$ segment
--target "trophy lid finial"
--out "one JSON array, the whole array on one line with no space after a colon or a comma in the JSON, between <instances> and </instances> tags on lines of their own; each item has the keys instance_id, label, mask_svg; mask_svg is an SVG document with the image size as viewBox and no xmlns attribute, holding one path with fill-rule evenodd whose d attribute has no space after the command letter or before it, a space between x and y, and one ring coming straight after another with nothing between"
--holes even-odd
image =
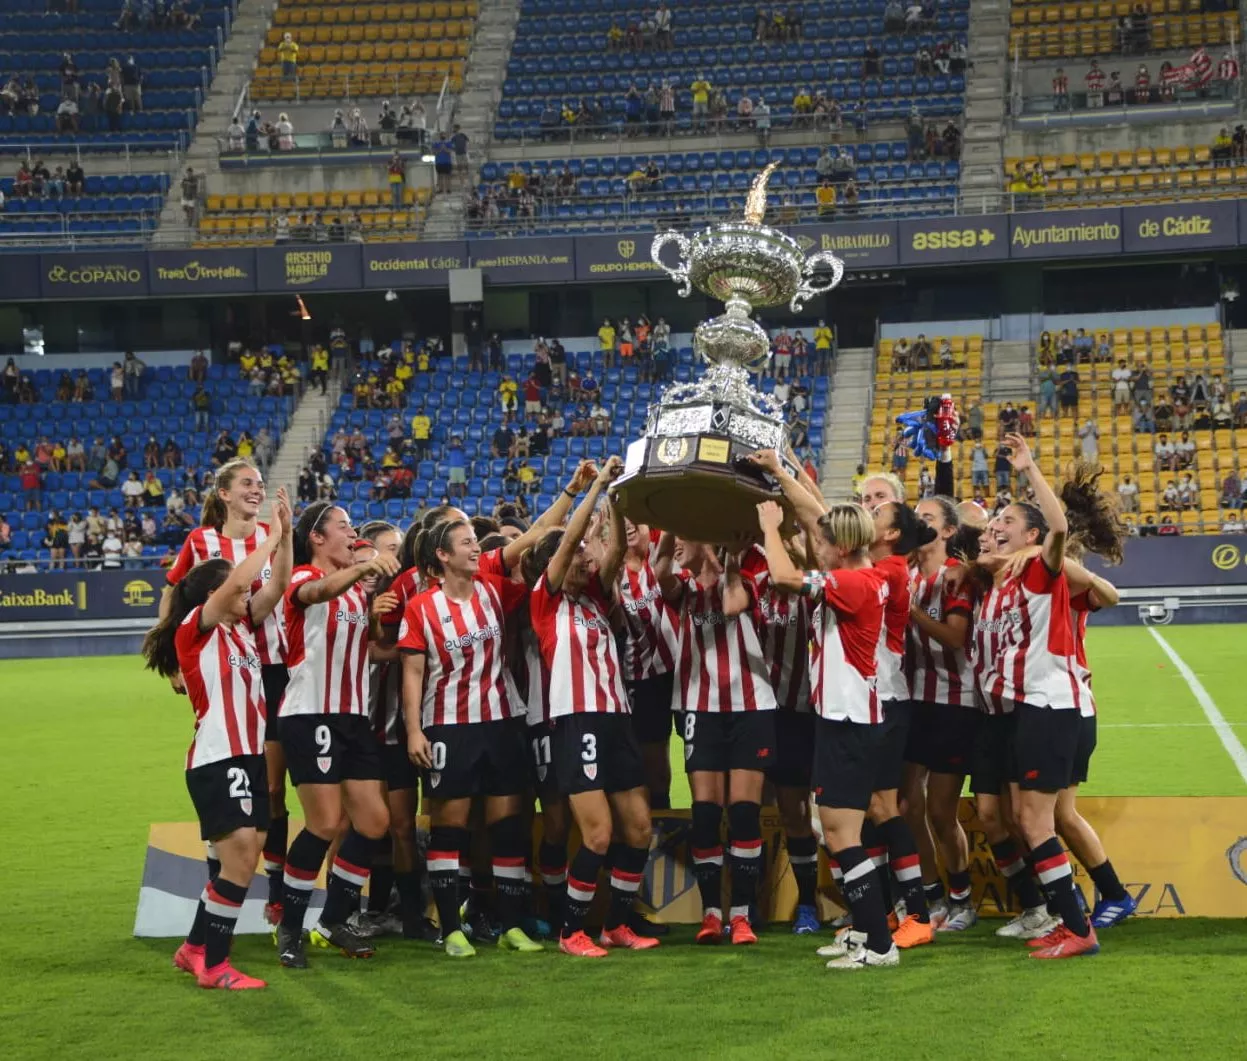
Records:
<instances>
[{"instance_id":1,"label":"trophy lid finial","mask_svg":"<svg viewBox=\"0 0 1247 1061\"><path fill-rule=\"evenodd\" d=\"M744 219L746 223L757 225L761 223L765 214L767 202L767 184L771 175L780 165L779 161L772 161L754 179L746 199L744 214Z\"/></svg>"}]
</instances>

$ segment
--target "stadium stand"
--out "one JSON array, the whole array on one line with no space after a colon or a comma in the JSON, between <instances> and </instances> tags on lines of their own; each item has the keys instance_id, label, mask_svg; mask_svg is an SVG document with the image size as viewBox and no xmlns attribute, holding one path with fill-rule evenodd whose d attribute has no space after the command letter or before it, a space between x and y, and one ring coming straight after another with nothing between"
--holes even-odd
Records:
<instances>
[{"instance_id":1,"label":"stadium stand","mask_svg":"<svg viewBox=\"0 0 1247 1061\"><path fill-rule=\"evenodd\" d=\"M54 194L47 184L40 193L15 194L15 186L24 183L17 177L0 177L0 191L5 205L0 230L6 240L12 238L40 239L72 236L136 238L154 231L169 183L169 175L145 173L134 175L85 175L81 196L62 188ZM74 160L51 156L45 164L55 181L59 172L68 171ZM39 159L26 172L39 165Z\"/></svg>"},{"instance_id":2,"label":"stadium stand","mask_svg":"<svg viewBox=\"0 0 1247 1061\"><path fill-rule=\"evenodd\" d=\"M199 245L245 244L283 242L316 242L318 224L325 229L324 240L383 240L410 236L425 218L431 189L407 187L404 194L405 206L398 210L391 206L388 194L378 190L220 195L206 195L198 230ZM277 218L286 219L283 226Z\"/></svg>"},{"instance_id":3,"label":"stadium stand","mask_svg":"<svg viewBox=\"0 0 1247 1061\"><path fill-rule=\"evenodd\" d=\"M705 119L694 113L693 84L708 81L710 95L722 93L724 110L734 114L741 95L766 99L773 129L792 124L796 91L804 87L870 121L900 119L917 106L924 118L957 117L962 111L965 85L963 63L945 63L948 73L925 64L936 56L964 46L968 27L968 0L951 0L909 34L885 25L883 0L818 0L785 8L800 15L799 28L783 40L755 40L759 9L751 5L721 5L701 0L679 5L673 16L670 48L645 47L645 32L636 26L652 17L643 4L629 0L603 12L580 0L524 0L494 133L500 139L542 135L542 115L548 105L577 107L588 99L605 124L618 129L628 120L627 92L633 84L642 95L668 79L675 91L674 131L691 134ZM625 26L642 47L617 46Z\"/></svg>"},{"instance_id":4,"label":"stadium stand","mask_svg":"<svg viewBox=\"0 0 1247 1061\"><path fill-rule=\"evenodd\" d=\"M822 180L816 167L822 151L818 146L584 157L517 163L527 186L536 178L537 192L531 197L532 222L547 232L592 228L622 218L655 219L681 212L687 215L709 216L739 213L755 173L772 160L785 164L773 179L772 192L777 216L790 221L914 214L932 215L953 212L957 194L958 160L944 156L911 161L906 141L832 146L829 156L844 155L855 163L844 175L853 182L856 202L845 199L845 184ZM490 229L496 222L527 220L515 190L509 186L513 168L505 163L486 162L480 169L481 182L469 207L470 228ZM818 189L824 182L836 191L828 203L819 202ZM557 180L565 171L574 182L560 192ZM654 177L644 176L650 162L657 168Z\"/></svg>"},{"instance_id":5,"label":"stadium stand","mask_svg":"<svg viewBox=\"0 0 1247 1061\"><path fill-rule=\"evenodd\" d=\"M54 515L66 522L76 513L84 517L93 507L103 516L128 511L121 486L132 470L145 477L144 447L154 436L162 453L156 473L166 496L133 511L136 520L150 510L160 530L156 540L143 545L142 566L152 566L181 541L198 520L197 507L185 513L190 521L166 519L166 498L188 486L200 490L204 473L212 470L219 432L226 432L235 443L242 430L255 437L265 428L276 448L287 421L287 398L255 395L233 366L208 365L204 387L210 399L206 430L197 430L191 402L197 388L184 368L154 367L145 371L139 397L111 401L108 368L86 370L93 397L78 403L46 399L57 392L63 369L42 369L25 374L39 400L33 403L0 402L0 514L5 515L14 532L12 546L0 555L0 563L47 562L50 553L41 544ZM87 470L44 471L37 508L28 510L21 469L15 457L24 445L33 456L40 438L64 445L75 437L88 450ZM110 446L117 440L126 452L115 488L90 488L100 469L90 466L89 454L96 439ZM164 468L164 449L171 441L177 450L176 468Z\"/></svg>"},{"instance_id":6,"label":"stadium stand","mask_svg":"<svg viewBox=\"0 0 1247 1061\"><path fill-rule=\"evenodd\" d=\"M336 480L336 495L356 521L373 518L405 519L415 505L436 504L451 491L449 453L452 437L460 436L467 465L465 510L489 514L498 498L516 493L504 480L508 460L490 456L492 434L503 422L498 388L505 376L522 385L535 365L534 354L508 353L502 370L464 374L462 362L455 369L448 358L432 362L431 371L414 373L402 409L356 409L349 387L328 425L323 456L331 469L335 435L361 433L378 465L389 444L385 426L397 412L407 433L412 419L420 409L432 420L427 458L417 460L414 454L403 458L414 472L411 499L373 500L367 464ZM527 504L537 512L550 504L580 459L623 453L629 441L642 435L648 407L667 384L645 382L636 366L605 367L596 337L566 340L567 368L584 379L591 374L600 386L601 403L610 415L609 434L572 437L566 432L550 440L548 456L528 458L536 477ZM817 465L821 453L827 406L828 378L813 375L804 381L808 389L808 450ZM688 335L671 337L676 360L670 379L685 382L697 376ZM510 425L514 431L523 426L531 435L536 418L525 416L522 391L519 408ZM357 369L364 379L387 371L380 361L362 362ZM561 410L570 427L576 403L568 401ZM772 393L776 380L766 376L762 389ZM392 344L396 356L402 344Z\"/></svg>"},{"instance_id":7,"label":"stadium stand","mask_svg":"<svg viewBox=\"0 0 1247 1061\"><path fill-rule=\"evenodd\" d=\"M1125 51L1137 53L1219 46L1241 37L1238 11L1202 11L1198 0L1150 0L1142 6L1126 0L1100 0L1094 3L1030 2L1020 1L1011 8L1010 55L1018 55L1023 59L1050 59L1109 55L1123 52L1123 19L1128 19L1139 5L1149 13L1142 34L1126 40Z\"/></svg>"},{"instance_id":8,"label":"stadium stand","mask_svg":"<svg viewBox=\"0 0 1247 1061\"><path fill-rule=\"evenodd\" d=\"M437 93L448 78L451 93L461 90L463 73L478 6L475 0L431 3L347 3L304 0L286 0L277 7L250 91L255 100L404 96ZM298 47L295 76L284 77L279 49L287 32Z\"/></svg>"}]
</instances>

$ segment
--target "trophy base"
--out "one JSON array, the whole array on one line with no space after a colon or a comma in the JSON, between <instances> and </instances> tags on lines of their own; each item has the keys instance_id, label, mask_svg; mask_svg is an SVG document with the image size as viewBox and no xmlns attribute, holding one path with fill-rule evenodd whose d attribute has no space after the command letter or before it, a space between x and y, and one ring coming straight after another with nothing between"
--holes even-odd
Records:
<instances>
[{"instance_id":1,"label":"trophy base","mask_svg":"<svg viewBox=\"0 0 1247 1061\"><path fill-rule=\"evenodd\" d=\"M784 534L794 533L796 528L790 506L776 483L755 467L741 464L739 458L751 451L748 446L719 437L695 436L678 439L642 439L630 444L624 475L614 484L613 499L629 520L672 533L687 540L739 548L761 539L756 505L767 500L778 502L785 510Z\"/></svg>"}]
</instances>

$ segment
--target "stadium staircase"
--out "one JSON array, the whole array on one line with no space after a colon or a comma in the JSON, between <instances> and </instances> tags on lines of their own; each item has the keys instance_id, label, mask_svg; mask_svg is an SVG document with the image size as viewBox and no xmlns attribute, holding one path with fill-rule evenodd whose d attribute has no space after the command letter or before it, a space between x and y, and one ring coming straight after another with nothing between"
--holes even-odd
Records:
<instances>
[{"instance_id":1,"label":"stadium staircase","mask_svg":"<svg viewBox=\"0 0 1247 1061\"><path fill-rule=\"evenodd\" d=\"M293 502L300 472L310 455L324 444L328 422L340 400L342 388L341 381L333 377L329 382L325 395L311 385L305 390L283 436L281 446L266 474L269 499L275 497L278 486L285 486Z\"/></svg>"},{"instance_id":2,"label":"stadium staircase","mask_svg":"<svg viewBox=\"0 0 1247 1061\"><path fill-rule=\"evenodd\" d=\"M862 460L873 401L874 352L872 348L838 349L829 386L829 407L825 430L820 483L825 496L833 499L851 497L851 482L857 466Z\"/></svg>"},{"instance_id":3,"label":"stadium staircase","mask_svg":"<svg viewBox=\"0 0 1247 1061\"><path fill-rule=\"evenodd\" d=\"M1031 387L1032 368L1031 359L1031 348L1028 342L997 342L990 343L987 353L986 390L985 399L994 402L1028 400L1032 398Z\"/></svg>"},{"instance_id":4,"label":"stadium staircase","mask_svg":"<svg viewBox=\"0 0 1247 1061\"><path fill-rule=\"evenodd\" d=\"M968 211L990 212L1000 209L1003 168L1002 146L1005 130L1008 60L1009 0L971 0L965 111L960 190Z\"/></svg>"},{"instance_id":5,"label":"stadium staircase","mask_svg":"<svg viewBox=\"0 0 1247 1061\"><path fill-rule=\"evenodd\" d=\"M184 167L191 167L201 176L201 188L205 187L202 177L219 172L219 137L224 135L241 95L248 84L255 69L257 56L265 41L265 35L271 23L273 3L269 0L239 0L231 34L221 54L215 79L201 109L201 119L183 161ZM178 182L185 173L184 169L174 176L173 187L164 205L157 239L187 241L194 235L186 225Z\"/></svg>"},{"instance_id":6,"label":"stadium staircase","mask_svg":"<svg viewBox=\"0 0 1247 1061\"><path fill-rule=\"evenodd\" d=\"M459 125L469 138L469 169L466 181L457 180L452 193L435 195L431 202L424 232L429 238L454 238L462 235L464 224L464 199L468 190L476 184L480 165L486 158L520 12L520 0L481 0L476 29L468 59L463 88L454 111L453 123Z\"/></svg>"},{"instance_id":7,"label":"stadium staircase","mask_svg":"<svg viewBox=\"0 0 1247 1061\"><path fill-rule=\"evenodd\" d=\"M1236 354L1240 350L1247 352L1247 330L1232 330L1227 333L1228 345L1228 354L1230 365L1230 377L1235 394L1240 390L1247 389L1247 354L1241 358Z\"/></svg>"}]
</instances>

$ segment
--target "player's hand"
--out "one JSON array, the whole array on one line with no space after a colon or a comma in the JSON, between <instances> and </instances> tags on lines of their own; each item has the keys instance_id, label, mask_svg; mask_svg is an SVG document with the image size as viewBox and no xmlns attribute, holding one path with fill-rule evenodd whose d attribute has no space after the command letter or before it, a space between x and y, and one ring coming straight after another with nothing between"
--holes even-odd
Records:
<instances>
[{"instance_id":1,"label":"player's hand","mask_svg":"<svg viewBox=\"0 0 1247 1061\"><path fill-rule=\"evenodd\" d=\"M784 519L784 513L779 504L773 501L764 501L757 505L759 524L764 534L771 531L779 531Z\"/></svg>"},{"instance_id":2,"label":"player's hand","mask_svg":"<svg viewBox=\"0 0 1247 1061\"><path fill-rule=\"evenodd\" d=\"M774 475L778 475L781 470L781 465L778 452L773 449L760 449L749 455L746 459L755 466Z\"/></svg>"},{"instance_id":3,"label":"player's hand","mask_svg":"<svg viewBox=\"0 0 1247 1061\"><path fill-rule=\"evenodd\" d=\"M1011 450L1010 459L1011 466L1018 471L1025 471L1033 467L1034 463L1030 449L1024 437L1016 433L1006 434L1003 441Z\"/></svg>"},{"instance_id":4,"label":"player's hand","mask_svg":"<svg viewBox=\"0 0 1247 1061\"><path fill-rule=\"evenodd\" d=\"M1040 555L1042 551L1041 547L1036 545L1022 547L1007 558L1001 568L1005 574L1006 578L1020 577L1026 566L1033 558Z\"/></svg>"},{"instance_id":5,"label":"player's hand","mask_svg":"<svg viewBox=\"0 0 1247 1061\"><path fill-rule=\"evenodd\" d=\"M180 671L168 678L172 689L177 695L187 695L185 682Z\"/></svg>"},{"instance_id":6,"label":"player's hand","mask_svg":"<svg viewBox=\"0 0 1247 1061\"><path fill-rule=\"evenodd\" d=\"M622 459L618 455L609 457L597 474L597 480L603 487L617 479L622 472L624 467Z\"/></svg>"},{"instance_id":7,"label":"player's hand","mask_svg":"<svg viewBox=\"0 0 1247 1061\"><path fill-rule=\"evenodd\" d=\"M279 487L273 508L274 516L278 526L279 536L284 538L290 536L293 531L293 523L292 510L287 492L284 487Z\"/></svg>"},{"instance_id":8,"label":"player's hand","mask_svg":"<svg viewBox=\"0 0 1247 1061\"><path fill-rule=\"evenodd\" d=\"M431 744L424 732L419 729L408 734L407 751L410 761L418 767L428 769L432 768Z\"/></svg>"},{"instance_id":9,"label":"player's hand","mask_svg":"<svg viewBox=\"0 0 1247 1061\"><path fill-rule=\"evenodd\" d=\"M582 460L578 466L569 483L568 489L573 493L578 494L588 488L598 474L597 464L591 460Z\"/></svg>"},{"instance_id":10,"label":"player's hand","mask_svg":"<svg viewBox=\"0 0 1247 1061\"><path fill-rule=\"evenodd\" d=\"M399 596L390 589L375 596L371 605L371 613L374 617L379 619L395 611L399 606Z\"/></svg>"},{"instance_id":11,"label":"player's hand","mask_svg":"<svg viewBox=\"0 0 1247 1061\"><path fill-rule=\"evenodd\" d=\"M392 577L398 574L400 567L397 557L387 553L379 553L364 566L365 577L371 576L382 577Z\"/></svg>"}]
</instances>

